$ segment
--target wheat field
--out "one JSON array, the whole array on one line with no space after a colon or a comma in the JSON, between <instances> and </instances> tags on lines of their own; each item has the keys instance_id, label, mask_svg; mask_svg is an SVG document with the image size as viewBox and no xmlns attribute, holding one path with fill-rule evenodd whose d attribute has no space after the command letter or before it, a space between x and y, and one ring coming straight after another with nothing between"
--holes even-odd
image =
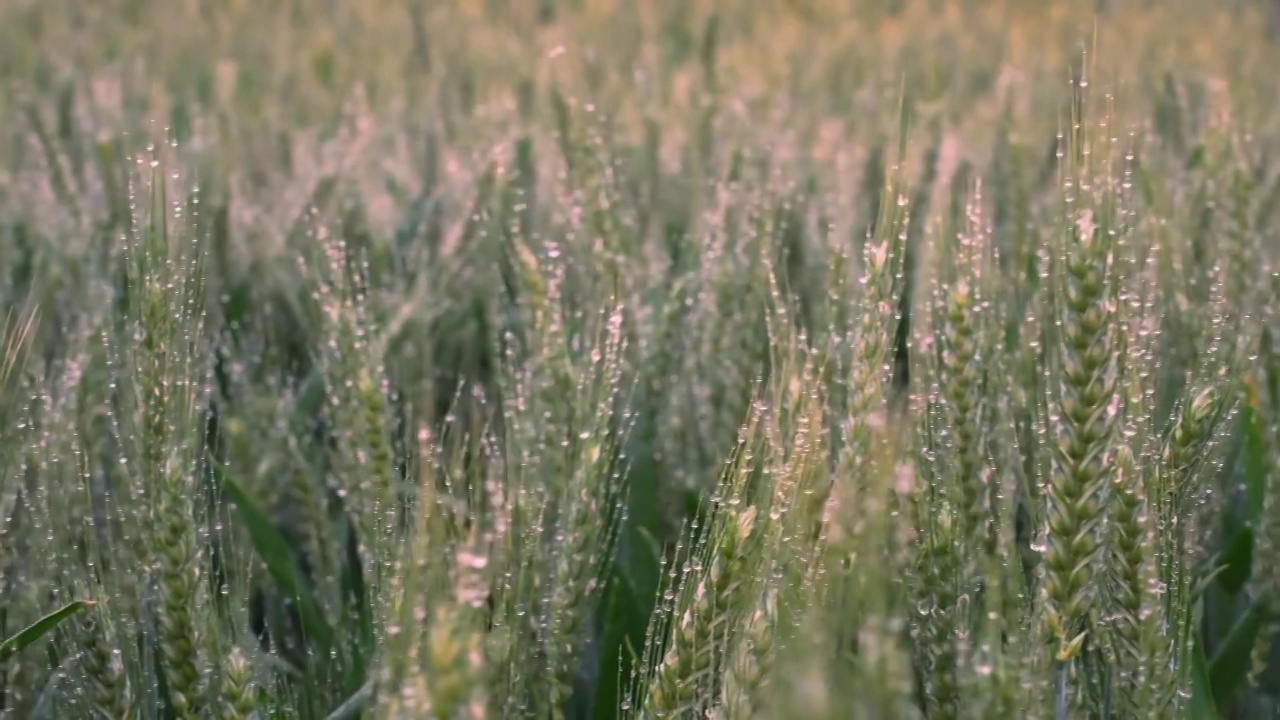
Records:
<instances>
[{"instance_id":1,"label":"wheat field","mask_svg":"<svg viewBox=\"0 0 1280 720\"><path fill-rule=\"evenodd\" d=\"M98 0L0 0L0 718L18 720L643 720L1280 719L1280 486L1280 29L1276 2L993 0Z\"/></svg>"}]
</instances>

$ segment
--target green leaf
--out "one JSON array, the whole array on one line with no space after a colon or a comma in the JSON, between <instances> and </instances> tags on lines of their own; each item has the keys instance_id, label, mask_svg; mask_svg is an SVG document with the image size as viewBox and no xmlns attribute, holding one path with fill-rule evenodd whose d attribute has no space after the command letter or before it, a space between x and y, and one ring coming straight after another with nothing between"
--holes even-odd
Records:
<instances>
[{"instance_id":1,"label":"green leaf","mask_svg":"<svg viewBox=\"0 0 1280 720\"><path fill-rule=\"evenodd\" d=\"M0 643L0 663L4 662L51 631L66 619L79 612L95 605L94 601L80 600L71 602L57 610L41 618L11 637Z\"/></svg>"},{"instance_id":2,"label":"green leaf","mask_svg":"<svg viewBox=\"0 0 1280 720\"><path fill-rule=\"evenodd\" d=\"M355 627L349 632L354 634L355 641L352 645L352 656L346 679L346 688L353 691L361 686L367 675L366 670L370 659L377 654L374 624L370 604L367 598L369 590L362 575L358 557L351 557L345 551L339 574L342 588L342 601L349 610L347 617L354 613ZM350 548L355 542L355 530L349 520L343 522L340 534L343 548Z\"/></svg>"},{"instance_id":3,"label":"green leaf","mask_svg":"<svg viewBox=\"0 0 1280 720\"><path fill-rule=\"evenodd\" d=\"M1245 521L1251 526L1255 523L1263 505L1268 473L1268 457L1262 419L1259 412L1257 391L1255 381L1250 376L1244 383L1246 401L1243 405L1241 416L1243 449L1242 456L1245 499L1244 507Z\"/></svg>"},{"instance_id":4,"label":"green leaf","mask_svg":"<svg viewBox=\"0 0 1280 720\"><path fill-rule=\"evenodd\" d=\"M605 720L624 716L617 711L629 692L628 680L638 656L630 649L643 646L647 627L651 621L661 582L661 547L654 537L661 524L661 470L652 459L636 462L630 469L626 485L628 512L620 530L620 545L613 557L607 601L603 609L606 618L594 704L588 716ZM639 442L653 442L653 426L641 428ZM632 457L652 457L640 452L633 452Z\"/></svg>"},{"instance_id":5,"label":"green leaf","mask_svg":"<svg viewBox=\"0 0 1280 720\"><path fill-rule=\"evenodd\" d=\"M1253 602L1236 621L1219 647L1208 667L1208 676L1214 700L1219 707L1225 706L1247 674L1251 659L1251 653L1263 621L1265 608L1259 602Z\"/></svg>"},{"instance_id":6,"label":"green leaf","mask_svg":"<svg viewBox=\"0 0 1280 720\"><path fill-rule=\"evenodd\" d=\"M373 680L368 680L357 691L337 708L327 716L325 720L349 720L356 718L372 704L374 699L374 693Z\"/></svg>"},{"instance_id":7,"label":"green leaf","mask_svg":"<svg viewBox=\"0 0 1280 720\"><path fill-rule=\"evenodd\" d=\"M556 132L565 164L570 177L574 177L576 173L576 162L577 156L574 150L573 138L572 111L568 103L559 89L552 87L550 96L550 100L556 127Z\"/></svg>"},{"instance_id":8,"label":"green leaf","mask_svg":"<svg viewBox=\"0 0 1280 720\"><path fill-rule=\"evenodd\" d=\"M1253 530L1246 526L1234 533L1222 551L1219 560L1220 571L1217 575L1218 585L1229 595L1236 596L1251 577L1253 542Z\"/></svg>"},{"instance_id":9,"label":"green leaf","mask_svg":"<svg viewBox=\"0 0 1280 720\"><path fill-rule=\"evenodd\" d=\"M333 630L325 619L322 610L311 593L305 578L297 564L287 541L257 502L220 467L215 466L215 471L219 477L225 493L235 504L240 517L258 554L267 566L268 571L281 590L296 601L304 633L309 638L317 643L322 654L327 654L333 644Z\"/></svg>"},{"instance_id":10,"label":"green leaf","mask_svg":"<svg viewBox=\"0 0 1280 720\"><path fill-rule=\"evenodd\" d=\"M1187 709L1187 720L1219 720L1219 715L1214 702L1213 689L1210 679L1204 654L1202 642L1197 638L1191 643L1192 665L1191 671L1192 679L1192 694Z\"/></svg>"},{"instance_id":11,"label":"green leaf","mask_svg":"<svg viewBox=\"0 0 1280 720\"><path fill-rule=\"evenodd\" d=\"M1202 144L1198 144L1191 149L1186 162L1186 170L1194 170L1204 165L1206 160L1206 147Z\"/></svg>"},{"instance_id":12,"label":"green leaf","mask_svg":"<svg viewBox=\"0 0 1280 720\"><path fill-rule=\"evenodd\" d=\"M710 93L714 93L716 85L716 64L720 23L718 14L714 13L707 19L704 29L700 51L700 59L703 70L704 80Z\"/></svg>"}]
</instances>

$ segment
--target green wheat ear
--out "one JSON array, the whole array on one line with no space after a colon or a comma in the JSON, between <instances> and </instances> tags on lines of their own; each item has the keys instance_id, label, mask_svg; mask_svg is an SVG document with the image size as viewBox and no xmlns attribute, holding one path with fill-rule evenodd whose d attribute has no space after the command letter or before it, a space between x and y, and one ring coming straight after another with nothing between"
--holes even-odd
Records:
<instances>
[{"instance_id":1,"label":"green wheat ear","mask_svg":"<svg viewBox=\"0 0 1280 720\"><path fill-rule=\"evenodd\" d=\"M1046 613L1051 631L1059 641L1056 654L1060 661L1070 661L1081 646L1096 593L1095 580L1106 489L1112 472L1109 454L1117 432L1117 417L1109 411L1116 388L1115 357L1116 344L1115 311L1109 296L1111 251L1110 236L1104 228L1095 224L1091 211L1085 211L1069 229L1063 281L1058 300L1062 312L1058 351L1058 395L1055 407L1057 418L1051 477L1045 492L1047 525L1043 591L1048 602Z\"/></svg>"},{"instance_id":2,"label":"green wheat ear","mask_svg":"<svg viewBox=\"0 0 1280 720\"><path fill-rule=\"evenodd\" d=\"M220 702L223 708L223 716L229 720L250 720L256 716L258 708L253 670L240 648L233 647L224 664Z\"/></svg>"},{"instance_id":3,"label":"green wheat ear","mask_svg":"<svg viewBox=\"0 0 1280 720\"><path fill-rule=\"evenodd\" d=\"M688 590L689 602L674 619L670 646L651 680L645 700L646 712L657 718L679 718L695 712L705 712L710 700L708 689L718 671L717 649L723 641L721 634L733 628L741 617L743 601L748 595L753 578L751 538L757 515L755 505L740 511L727 511L709 549L706 572L697 578Z\"/></svg>"},{"instance_id":4,"label":"green wheat ear","mask_svg":"<svg viewBox=\"0 0 1280 720\"><path fill-rule=\"evenodd\" d=\"M78 640L83 652L81 659L89 702L98 711L108 717L127 717L130 705L127 669L121 656L116 647L121 633L112 633L104 626L102 614L106 609L100 607L92 610L89 618L78 622L79 635Z\"/></svg>"},{"instance_id":5,"label":"green wheat ear","mask_svg":"<svg viewBox=\"0 0 1280 720\"><path fill-rule=\"evenodd\" d=\"M172 215L168 199L169 170L157 160L144 185L151 194L135 221L134 236L127 249L129 286L126 335L115 339L116 350L128 359L126 383L132 395L126 420L137 455L130 460L135 494L146 499L144 547L156 568L158 649L167 684L167 702L178 717L193 720L201 715L206 699L204 644L208 586L202 579L205 557L196 518L200 461L208 389L203 323L204 312L202 251L189 228Z\"/></svg>"}]
</instances>

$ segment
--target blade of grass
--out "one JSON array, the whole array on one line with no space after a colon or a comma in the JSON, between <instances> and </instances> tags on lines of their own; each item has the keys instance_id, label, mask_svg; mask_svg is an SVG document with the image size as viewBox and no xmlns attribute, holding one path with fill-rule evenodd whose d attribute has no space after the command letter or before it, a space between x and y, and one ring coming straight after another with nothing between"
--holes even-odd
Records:
<instances>
[{"instance_id":1,"label":"blade of grass","mask_svg":"<svg viewBox=\"0 0 1280 720\"><path fill-rule=\"evenodd\" d=\"M1218 720L1220 716L1216 707L1213 688L1202 642L1198 638L1192 642L1191 655L1191 676L1192 692L1187 708L1187 717L1191 720ZM1193 614L1198 625L1203 611L1198 602L1197 609Z\"/></svg>"},{"instance_id":2,"label":"blade of grass","mask_svg":"<svg viewBox=\"0 0 1280 720\"><path fill-rule=\"evenodd\" d=\"M1266 608L1259 602L1254 602L1240 615L1215 653L1207 668L1207 676L1216 704L1220 707L1225 707L1240 684L1248 675L1251 651L1254 646L1258 632L1266 621L1265 612Z\"/></svg>"},{"instance_id":3,"label":"blade of grass","mask_svg":"<svg viewBox=\"0 0 1280 720\"><path fill-rule=\"evenodd\" d=\"M304 634L318 644L320 653L327 654L333 645L333 630L325 619L320 607L311 592L302 573L290 551L288 542L271 521L268 515L254 499L220 467L214 466L226 496L232 500L257 552L266 565L269 572L282 591L297 602Z\"/></svg>"},{"instance_id":4,"label":"blade of grass","mask_svg":"<svg viewBox=\"0 0 1280 720\"><path fill-rule=\"evenodd\" d=\"M372 704L374 697L374 689L372 679L363 685L350 697L326 717L326 720L350 720L358 717Z\"/></svg>"},{"instance_id":5,"label":"blade of grass","mask_svg":"<svg viewBox=\"0 0 1280 720\"><path fill-rule=\"evenodd\" d=\"M14 635L0 643L0 663L3 663L50 632L66 619L79 612L95 605L93 601L80 600L71 602L39 619Z\"/></svg>"}]
</instances>

